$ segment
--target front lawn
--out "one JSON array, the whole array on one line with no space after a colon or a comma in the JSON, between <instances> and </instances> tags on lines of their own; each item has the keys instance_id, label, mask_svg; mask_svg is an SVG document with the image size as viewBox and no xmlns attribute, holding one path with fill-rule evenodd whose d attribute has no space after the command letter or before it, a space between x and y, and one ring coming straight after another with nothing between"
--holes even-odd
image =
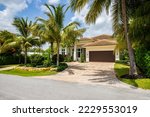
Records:
<instances>
[{"instance_id":1,"label":"front lawn","mask_svg":"<svg viewBox=\"0 0 150 117\"><path fill-rule=\"evenodd\" d=\"M23 70L11 69L13 70L8 70L0 71L0 74L6 74L13 75L26 76L26 77L33 76L41 76L52 75L58 73L55 71L29 71Z\"/></svg>"},{"instance_id":2,"label":"front lawn","mask_svg":"<svg viewBox=\"0 0 150 117\"><path fill-rule=\"evenodd\" d=\"M114 67L116 74L120 81L121 80L123 82L134 86L137 87L145 89L150 89L150 79L147 78L135 79L119 78L123 75L128 74L129 68L130 67L124 64L119 63L115 63Z\"/></svg>"}]
</instances>

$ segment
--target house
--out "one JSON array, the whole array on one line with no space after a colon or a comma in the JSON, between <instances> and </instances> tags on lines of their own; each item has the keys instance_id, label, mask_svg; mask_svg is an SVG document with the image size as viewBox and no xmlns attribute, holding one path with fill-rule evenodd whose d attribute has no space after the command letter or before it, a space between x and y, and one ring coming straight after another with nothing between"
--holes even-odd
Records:
<instances>
[{"instance_id":1,"label":"house","mask_svg":"<svg viewBox=\"0 0 150 117\"><path fill-rule=\"evenodd\" d=\"M86 62L113 62L117 60L119 60L119 50L115 49L117 43L115 39L111 38L113 37L109 35L101 35L99 36L98 36L90 38L82 38L77 42L76 43L74 47L68 48L62 48L61 46L60 50L60 54L64 55L68 55L68 54L72 56L73 56L74 60L74 61L82 59L81 58L82 53L85 57Z\"/></svg>"}]
</instances>

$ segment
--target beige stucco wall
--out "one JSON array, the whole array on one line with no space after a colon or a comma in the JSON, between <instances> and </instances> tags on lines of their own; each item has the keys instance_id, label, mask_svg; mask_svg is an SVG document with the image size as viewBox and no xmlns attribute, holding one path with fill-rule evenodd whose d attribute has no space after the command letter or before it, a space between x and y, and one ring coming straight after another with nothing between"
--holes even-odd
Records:
<instances>
[{"instance_id":1,"label":"beige stucco wall","mask_svg":"<svg viewBox=\"0 0 150 117\"><path fill-rule=\"evenodd\" d=\"M115 48L115 45L111 45L107 46L92 46L86 47L86 50L89 51L105 51L112 50L112 52Z\"/></svg>"}]
</instances>

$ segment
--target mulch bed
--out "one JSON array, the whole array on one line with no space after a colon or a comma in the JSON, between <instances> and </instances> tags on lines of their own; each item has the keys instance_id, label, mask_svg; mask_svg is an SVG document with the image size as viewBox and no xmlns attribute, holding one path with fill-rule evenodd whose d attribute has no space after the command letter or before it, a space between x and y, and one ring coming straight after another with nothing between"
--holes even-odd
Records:
<instances>
[{"instance_id":1,"label":"mulch bed","mask_svg":"<svg viewBox=\"0 0 150 117\"><path fill-rule=\"evenodd\" d=\"M136 75L132 75L134 76L127 74L123 75L119 78L133 79L140 79L145 78L147 77L141 74Z\"/></svg>"}]
</instances>

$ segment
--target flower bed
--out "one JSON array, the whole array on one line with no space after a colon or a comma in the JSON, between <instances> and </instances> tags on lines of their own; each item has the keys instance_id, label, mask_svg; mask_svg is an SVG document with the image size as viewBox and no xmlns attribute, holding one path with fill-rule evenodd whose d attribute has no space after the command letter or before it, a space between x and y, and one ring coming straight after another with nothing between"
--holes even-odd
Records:
<instances>
[{"instance_id":1,"label":"flower bed","mask_svg":"<svg viewBox=\"0 0 150 117\"><path fill-rule=\"evenodd\" d=\"M17 67L13 69L19 70L32 71L57 71L57 68L49 67L45 68L41 68L31 67Z\"/></svg>"}]
</instances>

